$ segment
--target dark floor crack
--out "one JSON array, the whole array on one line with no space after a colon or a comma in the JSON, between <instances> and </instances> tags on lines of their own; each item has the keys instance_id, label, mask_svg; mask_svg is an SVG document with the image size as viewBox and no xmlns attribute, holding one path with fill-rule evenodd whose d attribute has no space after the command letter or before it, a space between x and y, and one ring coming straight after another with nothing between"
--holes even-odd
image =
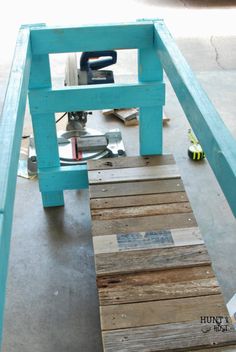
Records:
<instances>
[{"instance_id":1,"label":"dark floor crack","mask_svg":"<svg viewBox=\"0 0 236 352\"><path fill-rule=\"evenodd\" d=\"M218 50L214 42L214 36L211 36L210 39L210 43L215 52L215 60L217 65L220 69L225 70L225 68L221 65L220 61L219 54Z\"/></svg>"}]
</instances>

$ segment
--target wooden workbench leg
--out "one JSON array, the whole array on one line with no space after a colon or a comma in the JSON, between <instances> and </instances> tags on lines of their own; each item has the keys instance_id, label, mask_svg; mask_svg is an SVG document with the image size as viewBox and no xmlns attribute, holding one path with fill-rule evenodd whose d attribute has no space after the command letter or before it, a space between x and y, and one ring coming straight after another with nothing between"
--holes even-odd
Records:
<instances>
[{"instance_id":1,"label":"wooden workbench leg","mask_svg":"<svg viewBox=\"0 0 236 352\"><path fill-rule=\"evenodd\" d=\"M48 114L31 114L34 133L35 145L37 157L37 162L39 177L39 183L42 188L43 184L43 180L40 180L40 172L46 169L50 172L50 168L60 167L60 163L57 139L55 120L54 113ZM45 88L51 88L51 80L49 59L49 55L38 55L32 57L32 63L30 79L30 89ZM51 192L42 192L42 199L44 207L60 206L64 205L63 191L53 191Z\"/></svg>"},{"instance_id":2,"label":"wooden workbench leg","mask_svg":"<svg viewBox=\"0 0 236 352\"><path fill-rule=\"evenodd\" d=\"M140 151L140 155L149 155L162 154L162 122L163 106L158 106L145 107L141 107L139 113L139 135ZM163 82L163 69L154 49L155 48L139 49L138 52L138 74L139 82Z\"/></svg>"}]
</instances>

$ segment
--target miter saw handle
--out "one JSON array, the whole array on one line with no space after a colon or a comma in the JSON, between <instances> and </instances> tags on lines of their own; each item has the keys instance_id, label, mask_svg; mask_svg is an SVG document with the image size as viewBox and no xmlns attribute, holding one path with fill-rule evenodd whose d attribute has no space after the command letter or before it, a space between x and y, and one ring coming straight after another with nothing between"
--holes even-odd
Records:
<instances>
[{"instance_id":1,"label":"miter saw handle","mask_svg":"<svg viewBox=\"0 0 236 352\"><path fill-rule=\"evenodd\" d=\"M111 51L99 51L87 52L83 52L80 59L80 68L82 71L97 70L115 64L117 60L117 52L113 50L109 50ZM110 57L106 59L99 59L102 57ZM91 59L98 59L96 60L88 61Z\"/></svg>"}]
</instances>

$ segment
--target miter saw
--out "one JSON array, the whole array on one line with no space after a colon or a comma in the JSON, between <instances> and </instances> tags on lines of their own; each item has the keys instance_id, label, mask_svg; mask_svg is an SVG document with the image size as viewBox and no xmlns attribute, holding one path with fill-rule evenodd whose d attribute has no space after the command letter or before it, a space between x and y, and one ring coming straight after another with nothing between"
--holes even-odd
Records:
<instances>
[{"instance_id":1,"label":"miter saw","mask_svg":"<svg viewBox=\"0 0 236 352\"><path fill-rule=\"evenodd\" d=\"M86 127L88 115L92 115L92 112L86 111L76 111L63 114L68 116L66 131L57 132L58 140L59 153L61 165L71 165L83 163L90 159L98 159L104 157L116 157L125 155L125 149L122 139L121 132L117 129L111 130L105 133L92 129ZM114 83L114 76L112 70L100 70L117 62L117 52L111 51L82 52L80 60L80 68L77 67L77 53L68 54L66 65L65 80L65 86L72 86L98 84ZM30 137L28 165L29 174L33 174L37 172L37 164L35 147L34 142L34 138Z\"/></svg>"}]
</instances>

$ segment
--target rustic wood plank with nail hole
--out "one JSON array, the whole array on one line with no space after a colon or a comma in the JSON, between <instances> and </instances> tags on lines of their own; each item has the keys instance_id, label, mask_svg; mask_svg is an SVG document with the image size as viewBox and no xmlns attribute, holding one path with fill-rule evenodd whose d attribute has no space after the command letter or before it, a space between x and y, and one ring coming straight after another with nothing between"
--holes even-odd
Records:
<instances>
[{"instance_id":1,"label":"rustic wood plank with nail hole","mask_svg":"<svg viewBox=\"0 0 236 352\"><path fill-rule=\"evenodd\" d=\"M176 203L156 205L150 205L135 207L113 208L100 210L96 209L91 211L92 219L95 220L104 220L121 219L130 217L131 218L158 215L172 214L185 213L191 213L192 211L191 206L189 202L184 202L180 203Z\"/></svg>"},{"instance_id":2,"label":"rustic wood plank with nail hole","mask_svg":"<svg viewBox=\"0 0 236 352\"><path fill-rule=\"evenodd\" d=\"M235 352L235 348L229 346L214 348L216 346L231 344L231 345L236 343L236 331L220 332L214 331L214 327L212 324L208 327L212 328L206 333L203 332L204 324L200 324L200 320L194 320L194 321L165 324L136 328L122 329L118 330L106 331L102 332L104 348L104 352L162 352L171 351L192 352L196 350L203 352ZM200 348L209 348L210 349L203 350Z\"/></svg>"},{"instance_id":3,"label":"rustic wood plank with nail hole","mask_svg":"<svg viewBox=\"0 0 236 352\"><path fill-rule=\"evenodd\" d=\"M133 250L138 250L151 248L174 247L189 245L195 245L204 244L200 231L198 227L193 228L179 229L164 230L152 232L142 232L123 234L118 234L102 236L93 236L93 243L94 253L96 254L117 252Z\"/></svg>"},{"instance_id":4,"label":"rustic wood plank with nail hole","mask_svg":"<svg viewBox=\"0 0 236 352\"><path fill-rule=\"evenodd\" d=\"M106 276L97 278L97 284L99 295L99 301L101 306L108 305L163 300L181 298L187 297L204 296L219 294L220 290L217 280L210 265L205 266L185 268L141 273L134 273L123 275Z\"/></svg>"},{"instance_id":5,"label":"rustic wood plank with nail hole","mask_svg":"<svg viewBox=\"0 0 236 352\"><path fill-rule=\"evenodd\" d=\"M140 157L142 156L115 158L110 158L95 160L89 160L88 163L88 169L89 171L94 170L117 169L138 167L149 166L166 165L175 164L175 161L173 155L167 155L150 156Z\"/></svg>"},{"instance_id":6,"label":"rustic wood plank with nail hole","mask_svg":"<svg viewBox=\"0 0 236 352\"><path fill-rule=\"evenodd\" d=\"M100 235L108 235L114 233L124 233L146 231L156 231L164 229L181 228L185 228L197 226L197 224L193 213L181 213L177 214L174 214L150 216L134 218L128 218L108 220L93 220L92 225L92 232L93 236Z\"/></svg>"},{"instance_id":7,"label":"rustic wood plank with nail hole","mask_svg":"<svg viewBox=\"0 0 236 352\"><path fill-rule=\"evenodd\" d=\"M185 202L189 200L185 192L173 192L171 193L150 194L146 195L138 195L122 197L98 198L90 200L90 207L92 210L97 209L102 209L100 210L111 208L120 208L134 206L149 205L166 204L170 203Z\"/></svg>"},{"instance_id":8,"label":"rustic wood plank with nail hole","mask_svg":"<svg viewBox=\"0 0 236 352\"><path fill-rule=\"evenodd\" d=\"M236 345L232 346L232 345L230 346L226 346L213 348L201 349L197 351L201 352L235 352L236 350Z\"/></svg>"},{"instance_id":9,"label":"rustic wood plank with nail hole","mask_svg":"<svg viewBox=\"0 0 236 352\"><path fill-rule=\"evenodd\" d=\"M122 169L122 172L118 169L100 170L102 171L95 170L89 171L89 181L91 185L94 184L101 183L120 182L137 181L148 180L167 179L171 179L175 178L180 177L180 175L176 165L175 164L171 165L165 165L145 167L125 168Z\"/></svg>"},{"instance_id":10,"label":"rustic wood plank with nail hole","mask_svg":"<svg viewBox=\"0 0 236 352\"><path fill-rule=\"evenodd\" d=\"M166 324L180 322L192 321L197 319L200 321L202 316L227 316L227 310L222 295L214 295L199 297L182 298L176 299L157 301L136 303L104 306L100 306L100 314L102 330L111 330L129 328L149 326L161 324Z\"/></svg>"},{"instance_id":11,"label":"rustic wood plank with nail hole","mask_svg":"<svg viewBox=\"0 0 236 352\"><path fill-rule=\"evenodd\" d=\"M112 253L99 254L95 256L96 270L97 276L111 275L125 273L148 271L163 270L173 268L189 267L205 265L211 262L205 245L196 245L190 246L168 248L148 249L137 251L138 250Z\"/></svg>"},{"instance_id":12,"label":"rustic wood plank with nail hole","mask_svg":"<svg viewBox=\"0 0 236 352\"><path fill-rule=\"evenodd\" d=\"M175 179L149 181L129 182L120 184L119 182L115 183L90 185L89 190L90 188L90 199L97 198L117 197L135 195L141 195L162 193L173 192L184 192L184 187L181 179L179 177Z\"/></svg>"}]
</instances>

